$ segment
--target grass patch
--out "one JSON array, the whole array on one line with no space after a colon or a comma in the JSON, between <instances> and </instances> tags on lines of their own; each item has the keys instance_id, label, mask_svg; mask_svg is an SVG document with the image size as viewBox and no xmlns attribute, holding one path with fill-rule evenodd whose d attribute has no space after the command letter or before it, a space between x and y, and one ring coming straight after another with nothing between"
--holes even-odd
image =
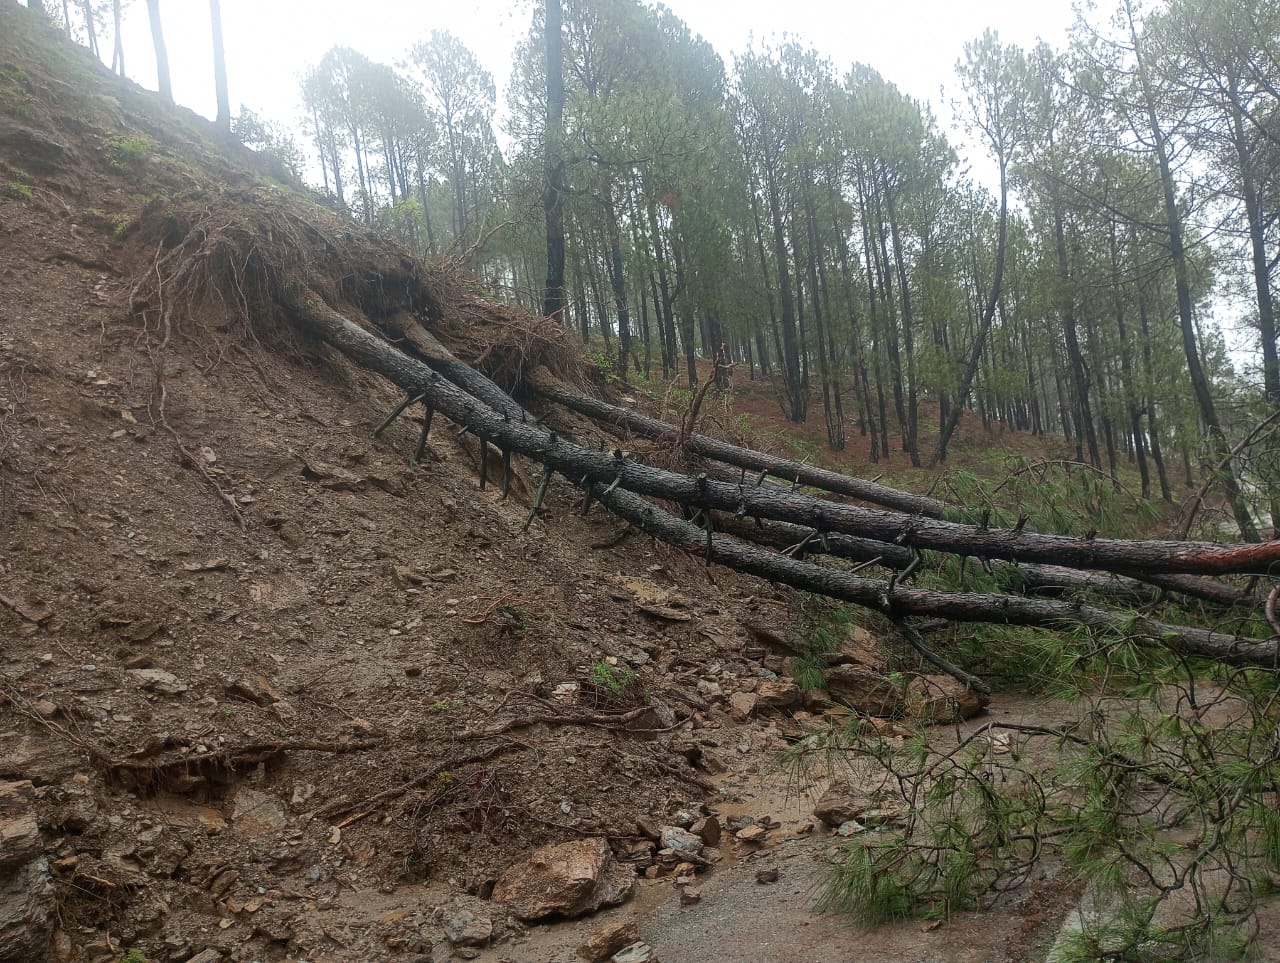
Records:
<instances>
[{"instance_id":1,"label":"grass patch","mask_svg":"<svg viewBox=\"0 0 1280 963\"><path fill-rule=\"evenodd\" d=\"M117 171L126 173L139 171L154 149L154 143L148 138L141 135L121 135L109 138L103 143L102 150L110 167Z\"/></svg>"}]
</instances>

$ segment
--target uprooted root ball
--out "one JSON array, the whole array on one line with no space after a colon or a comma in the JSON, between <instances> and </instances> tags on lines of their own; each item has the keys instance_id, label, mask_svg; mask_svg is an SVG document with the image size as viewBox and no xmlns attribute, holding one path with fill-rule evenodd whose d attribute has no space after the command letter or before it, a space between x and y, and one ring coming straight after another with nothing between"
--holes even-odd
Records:
<instances>
[{"instance_id":1,"label":"uprooted root ball","mask_svg":"<svg viewBox=\"0 0 1280 963\"><path fill-rule=\"evenodd\" d=\"M584 384L584 364L560 324L501 303L488 295L460 258L451 257L429 264L419 261L391 241L327 209L272 187L211 193L202 190L148 204L131 234L135 271L130 305L149 327L177 327L204 308L219 306L251 336L269 341L283 331L285 291L305 287L318 292L335 310L393 338L412 322L424 326L463 361L485 372L492 380L513 389L542 364L562 380Z\"/></svg>"}]
</instances>

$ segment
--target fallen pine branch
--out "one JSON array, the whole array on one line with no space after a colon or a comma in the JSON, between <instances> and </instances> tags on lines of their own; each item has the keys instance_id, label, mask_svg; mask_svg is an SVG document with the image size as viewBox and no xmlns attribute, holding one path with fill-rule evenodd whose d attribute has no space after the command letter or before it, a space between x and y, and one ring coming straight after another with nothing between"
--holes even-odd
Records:
<instances>
[{"instance_id":1,"label":"fallen pine branch","mask_svg":"<svg viewBox=\"0 0 1280 963\"><path fill-rule=\"evenodd\" d=\"M1257 641L1207 629L1172 625L1076 603L988 593L956 593L925 589L858 577L834 568L822 567L764 551L721 534L709 533L674 516L633 493L621 490L606 494L598 483L587 483L597 486L596 497L601 503L642 530L715 563L799 589L858 604L894 619L910 616L940 617L959 622L983 622L1057 629L1076 624L1152 645L1161 645L1185 655L1203 657L1230 664L1274 667L1280 663L1280 645L1275 641Z\"/></svg>"},{"instance_id":2,"label":"fallen pine branch","mask_svg":"<svg viewBox=\"0 0 1280 963\"><path fill-rule=\"evenodd\" d=\"M630 728L627 724L653 712L652 707L645 705L620 713L597 713L585 714L563 713L549 713L516 718L485 730L461 733L458 738L466 740L492 738L510 731L539 724L590 727L608 729L624 729L638 733L648 733L668 731L673 727L648 727Z\"/></svg>"}]
</instances>

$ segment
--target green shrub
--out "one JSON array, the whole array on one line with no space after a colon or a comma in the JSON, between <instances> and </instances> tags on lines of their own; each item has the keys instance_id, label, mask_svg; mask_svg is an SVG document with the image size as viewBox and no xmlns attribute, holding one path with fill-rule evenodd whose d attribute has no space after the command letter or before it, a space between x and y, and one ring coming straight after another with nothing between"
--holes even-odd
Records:
<instances>
[{"instance_id":1,"label":"green shrub","mask_svg":"<svg viewBox=\"0 0 1280 963\"><path fill-rule=\"evenodd\" d=\"M114 169L122 172L137 171L152 152L154 145L150 139L142 135L122 136L109 137L104 143L102 149L109 165Z\"/></svg>"}]
</instances>

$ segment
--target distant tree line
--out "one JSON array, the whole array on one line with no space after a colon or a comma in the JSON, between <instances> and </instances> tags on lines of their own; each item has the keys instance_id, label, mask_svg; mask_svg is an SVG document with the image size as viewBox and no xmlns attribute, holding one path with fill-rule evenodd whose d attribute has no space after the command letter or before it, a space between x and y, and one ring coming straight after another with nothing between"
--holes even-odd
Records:
<instances>
[{"instance_id":1,"label":"distant tree line","mask_svg":"<svg viewBox=\"0 0 1280 963\"><path fill-rule=\"evenodd\" d=\"M1080 460L1114 475L1123 462L1137 466L1144 494L1166 498L1209 475L1222 485L1243 534L1253 536L1248 492L1280 489L1265 449L1243 468L1236 442L1280 405L1274 300L1280 236L1280 6L1260 0L1172 0L1141 11L1129 0L1105 17L1080 16L1064 50L1006 45L991 31L967 44L957 69L963 120L994 161L1000 177L995 194L973 181L931 111L863 64L843 70L797 42L758 45L729 65L669 9L632 0L552 0L539 4L514 61L500 143L494 80L456 36L435 30L395 65L378 63L345 46L334 47L303 77L304 127L321 187L359 218L397 236L425 256L467 252L485 283L534 310L551 312L595 346L617 377L698 379L696 360L720 356L776 386L780 408L793 422L822 417L831 447L841 449L850 430L866 437L873 461L903 454L914 464L943 461L962 410L990 424L1066 435ZM1236 371L1210 305L1244 305L1248 331L1232 346L1258 358ZM288 146L256 116L239 128L259 146Z\"/></svg>"}]
</instances>

